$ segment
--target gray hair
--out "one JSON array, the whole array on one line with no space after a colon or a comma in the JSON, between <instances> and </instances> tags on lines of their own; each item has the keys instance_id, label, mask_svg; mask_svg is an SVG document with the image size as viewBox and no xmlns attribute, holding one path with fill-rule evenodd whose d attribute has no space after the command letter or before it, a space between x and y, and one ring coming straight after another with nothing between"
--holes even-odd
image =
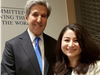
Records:
<instances>
[{"instance_id":1,"label":"gray hair","mask_svg":"<svg viewBox=\"0 0 100 75\"><path fill-rule=\"evenodd\" d=\"M46 7L47 9L47 16L48 18L51 12L51 7L46 1L42 0L29 0L26 2L25 9L25 15L29 16L30 12L32 6L37 5L41 5Z\"/></svg>"}]
</instances>

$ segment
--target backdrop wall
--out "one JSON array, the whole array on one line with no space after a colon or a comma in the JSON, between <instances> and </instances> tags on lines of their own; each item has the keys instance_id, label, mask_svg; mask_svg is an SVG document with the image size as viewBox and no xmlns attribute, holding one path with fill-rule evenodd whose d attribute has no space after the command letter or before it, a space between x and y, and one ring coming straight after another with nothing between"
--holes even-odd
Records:
<instances>
[{"instance_id":1,"label":"backdrop wall","mask_svg":"<svg viewBox=\"0 0 100 75\"><path fill-rule=\"evenodd\" d=\"M24 32L28 27L28 25L25 20L24 15L24 7L26 3L27 0L1 0L1 12L0 10L1 14L1 56L4 49L5 43L8 39L9 40L14 37ZM52 7L52 11L50 17L48 19L46 28L44 32L48 34L56 39L57 39L60 32L64 26L68 24L68 20L67 7L66 0L46 0L51 6Z\"/></svg>"}]
</instances>

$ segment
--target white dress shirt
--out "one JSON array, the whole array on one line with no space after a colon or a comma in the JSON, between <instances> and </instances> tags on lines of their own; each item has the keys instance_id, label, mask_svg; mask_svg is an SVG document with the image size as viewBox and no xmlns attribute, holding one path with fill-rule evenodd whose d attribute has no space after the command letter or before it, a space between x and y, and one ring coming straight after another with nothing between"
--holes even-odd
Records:
<instances>
[{"instance_id":1,"label":"white dress shirt","mask_svg":"<svg viewBox=\"0 0 100 75\"><path fill-rule=\"evenodd\" d=\"M39 44L40 49L42 57L42 75L44 75L44 45L43 34L42 34L38 37L40 37ZM31 40L33 46L35 49L35 40L36 36L29 30L29 27L27 30Z\"/></svg>"}]
</instances>

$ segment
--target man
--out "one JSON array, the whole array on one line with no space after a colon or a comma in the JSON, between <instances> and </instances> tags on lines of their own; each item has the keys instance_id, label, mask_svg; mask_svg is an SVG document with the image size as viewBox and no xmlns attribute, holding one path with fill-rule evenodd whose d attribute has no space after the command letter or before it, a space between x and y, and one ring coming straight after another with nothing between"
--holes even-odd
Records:
<instances>
[{"instance_id":1,"label":"man","mask_svg":"<svg viewBox=\"0 0 100 75\"><path fill-rule=\"evenodd\" d=\"M49 36L44 33L43 32L46 26L47 20L49 16L51 11L50 7L48 3L42 0L28 0L25 6L25 13L26 11L25 16L26 20L29 25L28 24L28 28L25 32L18 36L6 42L5 47L2 58L1 69L1 75L53 75L53 71L52 68L54 61L55 63L54 47L55 49L56 40ZM38 58L36 53L35 50L35 38L38 37L40 38L39 43L40 50L42 59L42 70L40 69L39 62L37 58Z\"/></svg>"}]
</instances>

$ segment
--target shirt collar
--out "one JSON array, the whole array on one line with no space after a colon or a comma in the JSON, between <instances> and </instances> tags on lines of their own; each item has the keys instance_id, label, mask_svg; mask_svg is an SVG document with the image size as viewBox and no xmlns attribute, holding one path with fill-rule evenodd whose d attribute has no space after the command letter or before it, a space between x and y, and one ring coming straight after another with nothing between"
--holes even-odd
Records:
<instances>
[{"instance_id":1,"label":"shirt collar","mask_svg":"<svg viewBox=\"0 0 100 75\"><path fill-rule=\"evenodd\" d=\"M29 27L27 30L31 40L32 43L36 37L29 29ZM39 36L42 41L43 41L43 33Z\"/></svg>"}]
</instances>

